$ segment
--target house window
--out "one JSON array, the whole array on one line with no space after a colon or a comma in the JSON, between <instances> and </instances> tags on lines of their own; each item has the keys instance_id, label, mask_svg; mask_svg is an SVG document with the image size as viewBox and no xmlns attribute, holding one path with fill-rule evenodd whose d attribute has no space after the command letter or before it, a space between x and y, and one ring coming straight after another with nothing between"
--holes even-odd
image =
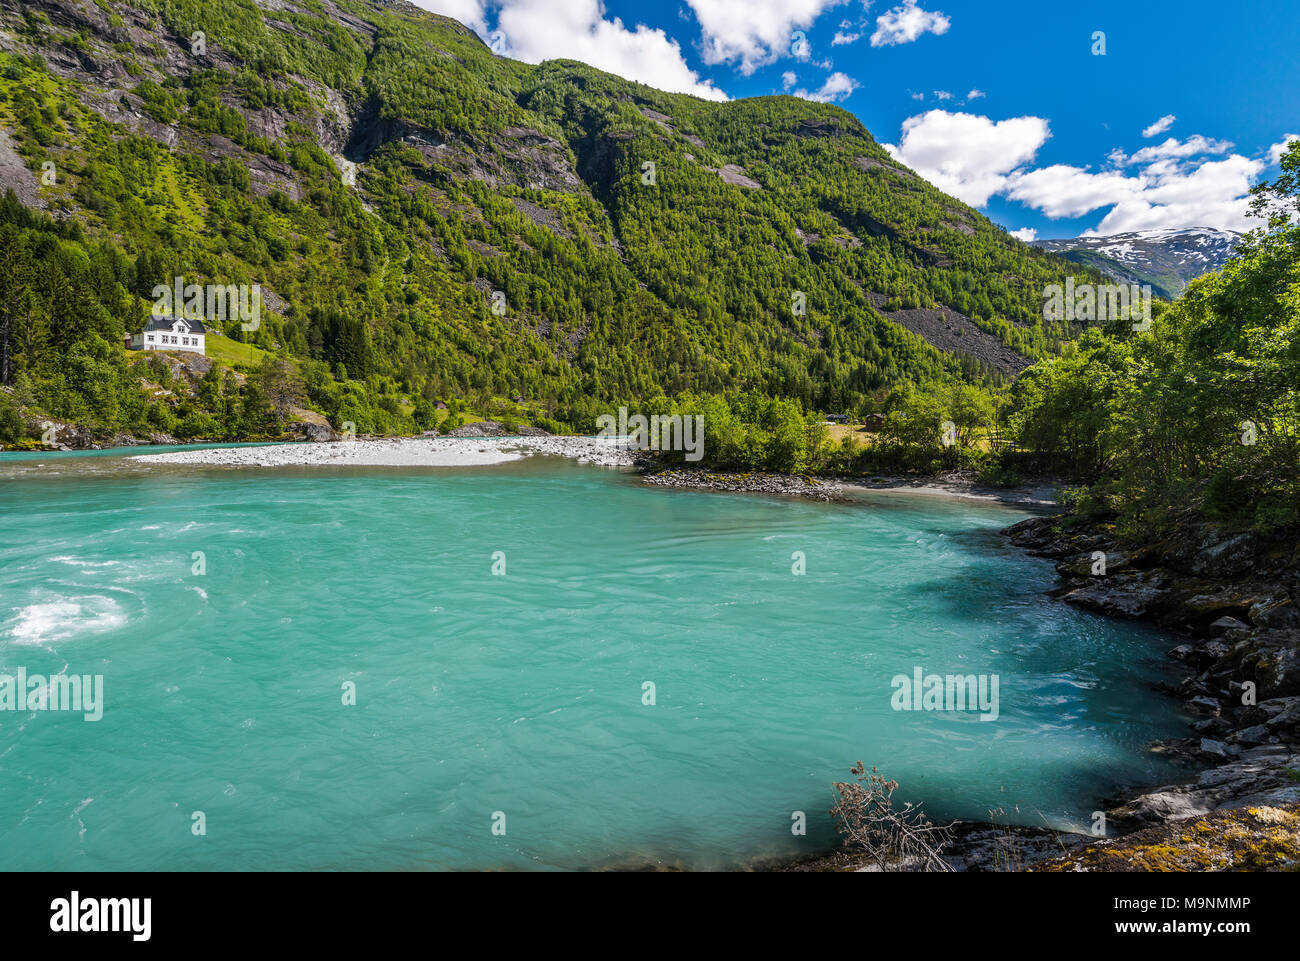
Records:
<instances>
[{"instance_id":1,"label":"house window","mask_svg":"<svg viewBox=\"0 0 1300 961\"><path fill-rule=\"evenodd\" d=\"M147 341L151 343L155 341L154 335L148 335L146 338Z\"/></svg>"}]
</instances>

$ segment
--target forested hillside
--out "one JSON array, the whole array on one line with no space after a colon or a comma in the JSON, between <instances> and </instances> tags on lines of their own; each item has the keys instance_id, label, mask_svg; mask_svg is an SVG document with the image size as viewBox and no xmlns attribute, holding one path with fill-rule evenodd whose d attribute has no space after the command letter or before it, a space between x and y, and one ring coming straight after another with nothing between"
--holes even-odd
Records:
<instances>
[{"instance_id":1,"label":"forested hillside","mask_svg":"<svg viewBox=\"0 0 1300 961\"><path fill-rule=\"evenodd\" d=\"M755 393L819 411L868 409L901 384L998 386L1031 361L1055 355L1081 330L1042 321L1042 288L1080 269L1030 247L894 162L853 116L836 107L780 96L717 104L657 91L568 61L531 66L495 56L464 26L405 4L359 0L0 0L0 184L16 194L0 208L0 403L88 424L98 433L157 431L221 439L276 435L301 406L369 432L410 432L435 425L437 401L484 411L505 397L536 424L585 431L612 403L678 395ZM208 320L213 370L188 380L123 348L123 335L142 330L155 286L185 283L262 285L264 309L257 329ZM942 351L904 325L917 309L934 312L955 330Z\"/></svg>"}]
</instances>

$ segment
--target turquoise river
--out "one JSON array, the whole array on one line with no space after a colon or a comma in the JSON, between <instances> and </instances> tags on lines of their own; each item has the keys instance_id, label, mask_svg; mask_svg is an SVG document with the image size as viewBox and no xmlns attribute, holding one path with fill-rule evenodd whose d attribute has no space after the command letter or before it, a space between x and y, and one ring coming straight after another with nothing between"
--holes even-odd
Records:
<instances>
[{"instance_id":1,"label":"turquoise river","mask_svg":"<svg viewBox=\"0 0 1300 961\"><path fill-rule=\"evenodd\" d=\"M967 816L1081 828L1116 787L1156 784L1170 773L1145 745L1183 730L1177 704L1157 692L1169 639L1143 628L1082 613L1044 595L1055 579L1050 563L1023 556L997 533L1026 514L999 505L909 494L868 493L849 505L647 488L632 474L545 457L480 468L430 469L145 467L114 453L0 455L0 675L102 675L102 719L68 711L0 709L0 868L13 870L572 869L653 865L719 869L830 847L832 787L859 758L896 780L936 818ZM892 677L925 673L998 676L998 713L894 710ZM791 832L798 811L806 812L807 836Z\"/></svg>"}]
</instances>

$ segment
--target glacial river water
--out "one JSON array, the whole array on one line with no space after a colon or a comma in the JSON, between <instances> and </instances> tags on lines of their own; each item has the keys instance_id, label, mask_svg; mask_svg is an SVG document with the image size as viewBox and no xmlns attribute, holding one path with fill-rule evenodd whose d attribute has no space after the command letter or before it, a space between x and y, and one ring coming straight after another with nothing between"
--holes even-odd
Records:
<instances>
[{"instance_id":1,"label":"glacial river water","mask_svg":"<svg viewBox=\"0 0 1300 961\"><path fill-rule=\"evenodd\" d=\"M996 531L1026 515L1004 507L932 497L872 494L850 505L645 488L629 474L548 458L470 469L143 467L114 453L0 456L0 676L101 676L102 715L11 707L0 711L0 869L550 869L659 864L711 869L822 849L831 844L832 787L858 758L896 780L935 817L1000 815L1007 822L1086 826L1102 798L1120 785L1154 784L1170 773L1143 745L1183 731L1178 705L1154 691L1170 640L1141 627L1084 614L1042 595L1054 583L1051 565L1013 550ZM900 710L893 678L921 674L997 676L997 710ZM805 812L807 835L792 834L795 812Z\"/></svg>"}]
</instances>

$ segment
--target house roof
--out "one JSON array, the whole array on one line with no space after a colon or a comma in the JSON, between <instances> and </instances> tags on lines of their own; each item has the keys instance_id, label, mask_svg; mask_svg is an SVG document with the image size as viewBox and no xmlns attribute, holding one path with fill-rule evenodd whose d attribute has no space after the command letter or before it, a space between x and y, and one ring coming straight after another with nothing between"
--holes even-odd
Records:
<instances>
[{"instance_id":1,"label":"house roof","mask_svg":"<svg viewBox=\"0 0 1300 961\"><path fill-rule=\"evenodd\" d=\"M169 314L160 316L150 315L144 329L146 331L154 331L163 330L171 332L173 323L177 320L182 320L189 326L191 334L205 334L206 330L201 320L175 316Z\"/></svg>"}]
</instances>

